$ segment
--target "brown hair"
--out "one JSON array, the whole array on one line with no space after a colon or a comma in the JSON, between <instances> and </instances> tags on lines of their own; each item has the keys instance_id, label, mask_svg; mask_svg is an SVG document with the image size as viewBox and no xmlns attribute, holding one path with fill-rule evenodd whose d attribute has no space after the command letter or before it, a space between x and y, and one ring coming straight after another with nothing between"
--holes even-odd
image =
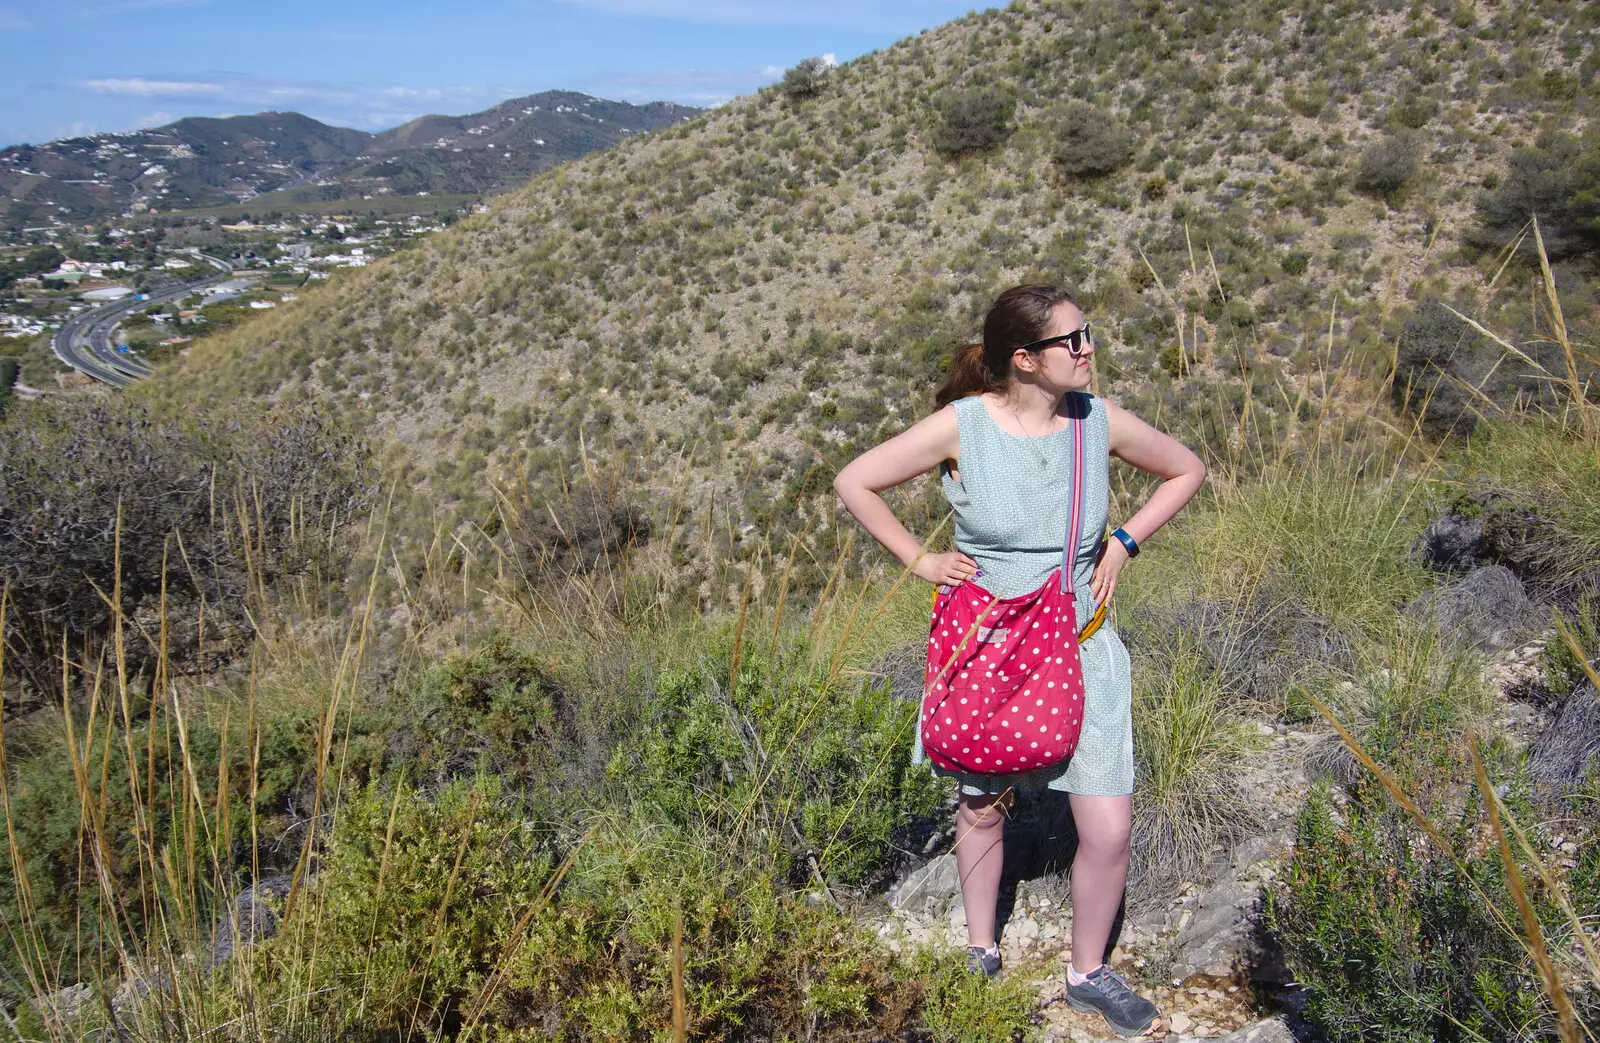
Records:
<instances>
[{"instance_id":1,"label":"brown hair","mask_svg":"<svg viewBox=\"0 0 1600 1043\"><path fill-rule=\"evenodd\" d=\"M965 345L955 353L944 383L935 396L936 410L960 398L1004 389L1011 379L1011 357L1020 346L1043 338L1051 322L1054 308L1061 303L1077 303L1068 293L1056 287L1042 284L1027 284L1013 287L1001 293L988 310L984 322L982 343Z\"/></svg>"}]
</instances>

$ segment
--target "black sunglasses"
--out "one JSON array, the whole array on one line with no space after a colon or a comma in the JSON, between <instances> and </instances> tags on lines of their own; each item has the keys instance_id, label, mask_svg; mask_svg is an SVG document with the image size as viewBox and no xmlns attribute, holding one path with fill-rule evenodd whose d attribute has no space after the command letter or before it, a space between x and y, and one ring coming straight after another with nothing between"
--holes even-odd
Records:
<instances>
[{"instance_id":1,"label":"black sunglasses","mask_svg":"<svg viewBox=\"0 0 1600 1043\"><path fill-rule=\"evenodd\" d=\"M1064 343L1074 358L1081 357L1085 346L1093 346L1090 324L1087 320L1082 327L1069 333L1036 341L1021 346L1016 350L1024 350L1031 353L1040 351L1049 346L1059 343Z\"/></svg>"}]
</instances>

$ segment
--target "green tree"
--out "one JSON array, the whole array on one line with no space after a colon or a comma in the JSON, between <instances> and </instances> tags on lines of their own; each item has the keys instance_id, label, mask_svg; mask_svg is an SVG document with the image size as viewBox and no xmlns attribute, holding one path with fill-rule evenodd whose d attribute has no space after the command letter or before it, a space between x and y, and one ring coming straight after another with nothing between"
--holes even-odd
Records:
<instances>
[{"instance_id":1,"label":"green tree","mask_svg":"<svg viewBox=\"0 0 1600 1043\"><path fill-rule=\"evenodd\" d=\"M1473 237L1485 245L1503 245L1515 238L1532 217L1538 216L1544 244L1551 257L1566 257L1600 250L1600 131L1592 130L1583 138L1554 129L1543 132L1534 143L1511 151L1506 177L1479 201L1478 213L1483 228Z\"/></svg>"},{"instance_id":2,"label":"green tree","mask_svg":"<svg viewBox=\"0 0 1600 1043\"><path fill-rule=\"evenodd\" d=\"M810 99L817 96L822 92L827 65L821 58L811 57L803 60L786 72L780 83L780 88L787 97L798 100Z\"/></svg>"}]
</instances>

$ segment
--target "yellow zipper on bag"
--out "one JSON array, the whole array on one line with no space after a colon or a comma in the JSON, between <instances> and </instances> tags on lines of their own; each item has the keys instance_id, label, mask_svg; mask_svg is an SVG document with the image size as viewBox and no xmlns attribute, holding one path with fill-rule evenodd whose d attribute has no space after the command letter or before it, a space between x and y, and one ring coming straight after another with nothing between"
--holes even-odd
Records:
<instances>
[{"instance_id":1,"label":"yellow zipper on bag","mask_svg":"<svg viewBox=\"0 0 1600 1043\"><path fill-rule=\"evenodd\" d=\"M1106 616L1108 604L1101 604L1096 610L1089 620L1079 631L1079 637L1080 643L1092 636L1103 624ZM941 588L936 586L932 594L932 607L936 610L938 596Z\"/></svg>"}]
</instances>

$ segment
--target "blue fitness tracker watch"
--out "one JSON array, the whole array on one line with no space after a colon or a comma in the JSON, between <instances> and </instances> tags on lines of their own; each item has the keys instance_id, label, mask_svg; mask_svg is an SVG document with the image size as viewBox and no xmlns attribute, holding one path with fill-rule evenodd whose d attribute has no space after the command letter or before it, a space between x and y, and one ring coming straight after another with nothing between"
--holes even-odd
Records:
<instances>
[{"instance_id":1,"label":"blue fitness tracker watch","mask_svg":"<svg viewBox=\"0 0 1600 1043\"><path fill-rule=\"evenodd\" d=\"M1124 529L1119 527L1114 530L1112 534L1117 540L1123 544L1130 558L1138 556L1140 550L1138 542L1131 537Z\"/></svg>"}]
</instances>

